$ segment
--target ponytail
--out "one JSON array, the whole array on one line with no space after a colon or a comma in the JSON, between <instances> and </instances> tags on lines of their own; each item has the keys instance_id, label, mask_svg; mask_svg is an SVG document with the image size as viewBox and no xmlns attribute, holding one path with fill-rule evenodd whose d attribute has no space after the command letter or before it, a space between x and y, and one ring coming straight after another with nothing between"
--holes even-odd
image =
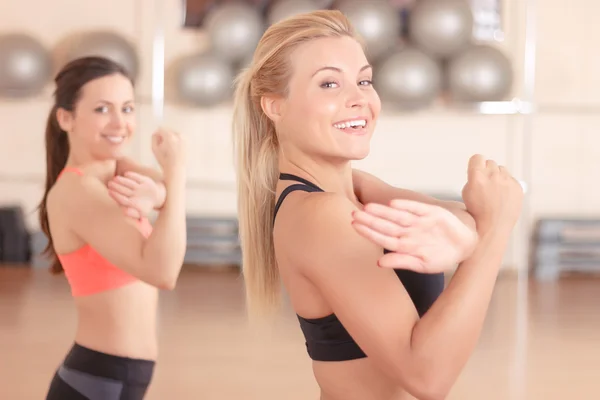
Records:
<instances>
[{"instance_id":1,"label":"ponytail","mask_svg":"<svg viewBox=\"0 0 600 400\"><path fill-rule=\"evenodd\" d=\"M56 116L57 108L55 105L48 116L45 135L46 157L46 178L44 195L39 206L39 216L41 229L48 239L48 243L43 253L52 260L51 272L57 274L62 272L63 268L53 249L53 242L49 225L47 207L46 203L49 191L57 180L60 173L67 163L69 152L69 144L67 134L60 128Z\"/></svg>"},{"instance_id":2,"label":"ponytail","mask_svg":"<svg viewBox=\"0 0 600 400\"><path fill-rule=\"evenodd\" d=\"M251 315L269 314L277 308L280 298L280 289L279 274L274 252L273 237L273 216L275 205L275 191L278 174L278 146L273 124L261 110L260 99L252 91L252 76L250 71L243 71L238 78L234 101L233 130L233 139L237 174L239 233L242 252L242 267L246 291L247 306Z\"/></svg>"}]
</instances>

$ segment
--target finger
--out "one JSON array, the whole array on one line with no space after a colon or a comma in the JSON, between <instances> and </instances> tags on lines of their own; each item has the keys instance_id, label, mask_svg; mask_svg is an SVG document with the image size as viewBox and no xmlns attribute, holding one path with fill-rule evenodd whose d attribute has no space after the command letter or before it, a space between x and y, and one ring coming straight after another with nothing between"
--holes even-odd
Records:
<instances>
[{"instance_id":1,"label":"finger","mask_svg":"<svg viewBox=\"0 0 600 400\"><path fill-rule=\"evenodd\" d=\"M391 252L395 252L399 253L408 254L415 256L420 256L420 243L416 241L413 237L407 235L399 237L390 236L383 234L360 223L354 222L352 224L358 233L365 238Z\"/></svg>"},{"instance_id":2,"label":"finger","mask_svg":"<svg viewBox=\"0 0 600 400\"><path fill-rule=\"evenodd\" d=\"M140 184L148 180L149 178L146 176L132 171L128 171L124 173L124 177L128 178Z\"/></svg>"},{"instance_id":3,"label":"finger","mask_svg":"<svg viewBox=\"0 0 600 400\"><path fill-rule=\"evenodd\" d=\"M398 240L398 238L390 236L385 235L374 230L360 223L353 222L352 224L355 230L362 236L372 242L384 248L389 250L394 251L393 248L396 247L396 243Z\"/></svg>"},{"instance_id":4,"label":"finger","mask_svg":"<svg viewBox=\"0 0 600 400\"><path fill-rule=\"evenodd\" d=\"M437 206L435 206L421 202L412 200L400 199L395 199L390 202L390 206L399 211L405 211L417 216L424 216L429 214L435 211Z\"/></svg>"},{"instance_id":5,"label":"finger","mask_svg":"<svg viewBox=\"0 0 600 400\"><path fill-rule=\"evenodd\" d=\"M425 266L423 260L417 257L410 255L406 254L394 253L388 253L381 257L378 261L378 265L382 268L400 269L405 270L410 270L421 273L425 273Z\"/></svg>"},{"instance_id":6,"label":"finger","mask_svg":"<svg viewBox=\"0 0 600 400\"><path fill-rule=\"evenodd\" d=\"M365 205L363 212L367 213L379 218L387 220L397 225L405 227L412 225L418 217L413 213L409 210L403 209L400 207L382 205L382 204L372 203Z\"/></svg>"},{"instance_id":7,"label":"finger","mask_svg":"<svg viewBox=\"0 0 600 400\"><path fill-rule=\"evenodd\" d=\"M159 147L160 147L164 140L164 136L163 132L159 130L152 135L152 149L155 150Z\"/></svg>"},{"instance_id":8,"label":"finger","mask_svg":"<svg viewBox=\"0 0 600 400\"><path fill-rule=\"evenodd\" d=\"M127 207L131 205L131 201L128 197L121 194L112 190L109 190L109 194L119 205Z\"/></svg>"},{"instance_id":9,"label":"finger","mask_svg":"<svg viewBox=\"0 0 600 400\"><path fill-rule=\"evenodd\" d=\"M392 222L389 218L383 217L379 217L370 212L360 211L356 211L353 215L354 221L370 228L380 233L388 236L397 237L406 231L403 225L396 222L397 220ZM389 213L386 209L385 211Z\"/></svg>"},{"instance_id":10,"label":"finger","mask_svg":"<svg viewBox=\"0 0 600 400\"><path fill-rule=\"evenodd\" d=\"M140 211L132 207L127 207L126 211L126 215L130 217L135 219L139 219L141 218L141 214Z\"/></svg>"},{"instance_id":11,"label":"finger","mask_svg":"<svg viewBox=\"0 0 600 400\"><path fill-rule=\"evenodd\" d=\"M494 175L499 173L499 168L497 163L493 160L487 160L486 163L486 170L489 175Z\"/></svg>"},{"instance_id":12,"label":"finger","mask_svg":"<svg viewBox=\"0 0 600 400\"><path fill-rule=\"evenodd\" d=\"M122 176L116 176L111 180L114 182L122 185L132 190L136 189L138 185L138 182L128 177Z\"/></svg>"},{"instance_id":13,"label":"finger","mask_svg":"<svg viewBox=\"0 0 600 400\"><path fill-rule=\"evenodd\" d=\"M468 175L470 179L471 177L472 173L486 169L485 168L485 158L480 154L475 154L469 159L468 168Z\"/></svg>"},{"instance_id":14,"label":"finger","mask_svg":"<svg viewBox=\"0 0 600 400\"><path fill-rule=\"evenodd\" d=\"M498 167L501 175L505 177L510 177L511 175L507 168L503 166L500 166Z\"/></svg>"},{"instance_id":15,"label":"finger","mask_svg":"<svg viewBox=\"0 0 600 400\"><path fill-rule=\"evenodd\" d=\"M129 197L133 196L133 189L130 188L122 184L115 181L109 181L107 185L109 189L122 195Z\"/></svg>"}]
</instances>

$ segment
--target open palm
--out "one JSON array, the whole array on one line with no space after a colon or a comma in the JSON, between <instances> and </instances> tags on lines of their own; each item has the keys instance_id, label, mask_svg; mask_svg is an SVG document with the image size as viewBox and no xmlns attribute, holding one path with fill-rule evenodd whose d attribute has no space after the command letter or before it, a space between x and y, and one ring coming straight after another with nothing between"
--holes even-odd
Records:
<instances>
[{"instance_id":1,"label":"open palm","mask_svg":"<svg viewBox=\"0 0 600 400\"><path fill-rule=\"evenodd\" d=\"M387 254L383 255L379 261L380 267L399 269L407 269L423 273L436 273L448 270L464 259L464 255L471 251L477 240L476 234L449 211L441 207L408 200L393 200L389 206L378 204L369 204L365 206L364 210L355 212L353 225L359 234L388 250Z\"/></svg>"}]
</instances>

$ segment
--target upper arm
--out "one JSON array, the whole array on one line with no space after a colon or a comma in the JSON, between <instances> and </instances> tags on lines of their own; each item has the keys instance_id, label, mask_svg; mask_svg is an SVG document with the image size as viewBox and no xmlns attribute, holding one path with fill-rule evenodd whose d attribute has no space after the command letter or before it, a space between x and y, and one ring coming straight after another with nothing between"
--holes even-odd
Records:
<instances>
[{"instance_id":1,"label":"upper arm","mask_svg":"<svg viewBox=\"0 0 600 400\"><path fill-rule=\"evenodd\" d=\"M64 188L77 195L64 196L63 207L68 210L69 226L72 231L111 263L142 280L153 281L149 275L150 269L144 263L143 252L146 239L136 227L128 221L121 208L109 195L105 186L99 181L92 177L83 176L72 179L64 183L71 187Z\"/></svg>"},{"instance_id":2,"label":"upper arm","mask_svg":"<svg viewBox=\"0 0 600 400\"><path fill-rule=\"evenodd\" d=\"M156 169L148 167L142 165L130 158L125 157L117 161L117 175L122 175L126 172L135 172L142 175L146 176L150 178L156 182L163 182L163 176L162 172Z\"/></svg>"},{"instance_id":3,"label":"upper arm","mask_svg":"<svg viewBox=\"0 0 600 400\"><path fill-rule=\"evenodd\" d=\"M341 322L363 351L383 369L397 378L409 391L416 384L412 376L412 367L409 360L412 329L418 321L418 314L407 292L393 270L377 267L377 260L383 255L382 248L365 239L356 232L351 225L351 214L355 207L345 199L332 197L322 201L318 206L310 206L312 216L301 229L299 242L306 245L298 247L297 257L302 257L302 270L309 280L317 287Z\"/></svg>"}]
</instances>

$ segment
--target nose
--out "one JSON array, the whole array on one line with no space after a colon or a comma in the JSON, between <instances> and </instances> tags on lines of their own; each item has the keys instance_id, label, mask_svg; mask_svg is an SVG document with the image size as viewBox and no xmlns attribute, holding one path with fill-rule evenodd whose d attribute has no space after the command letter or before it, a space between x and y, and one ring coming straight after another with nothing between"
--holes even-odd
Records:
<instances>
[{"instance_id":1,"label":"nose","mask_svg":"<svg viewBox=\"0 0 600 400\"><path fill-rule=\"evenodd\" d=\"M121 112L120 114L118 111L113 113L112 122L112 126L115 128L119 128L119 129L125 126L125 119Z\"/></svg>"},{"instance_id":2,"label":"nose","mask_svg":"<svg viewBox=\"0 0 600 400\"><path fill-rule=\"evenodd\" d=\"M359 107L357 108L365 107L368 102L366 97L362 90L354 85L353 84L349 90L347 100L347 104L346 104L348 108L352 108Z\"/></svg>"}]
</instances>

